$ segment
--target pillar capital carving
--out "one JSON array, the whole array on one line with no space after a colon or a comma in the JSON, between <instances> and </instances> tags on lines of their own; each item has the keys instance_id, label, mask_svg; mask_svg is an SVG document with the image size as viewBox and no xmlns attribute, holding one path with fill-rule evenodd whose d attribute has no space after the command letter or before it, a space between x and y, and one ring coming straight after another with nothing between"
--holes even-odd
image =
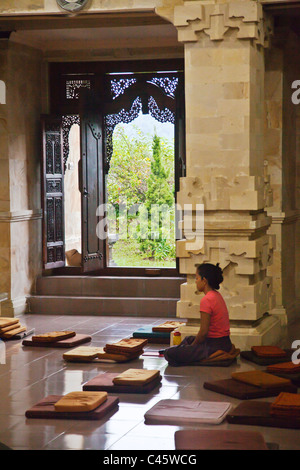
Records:
<instances>
[{"instance_id":1,"label":"pillar capital carving","mask_svg":"<svg viewBox=\"0 0 300 470\"><path fill-rule=\"evenodd\" d=\"M268 47L273 28L271 18L264 14L261 3L251 1L242 1L226 3L205 2L204 1L185 1L183 5L178 5L174 7L173 22L178 30L178 40L181 42L198 42L201 33L205 33L212 41L223 41L229 33L235 30L237 39L247 39L254 40L256 44L264 47Z\"/></svg>"}]
</instances>

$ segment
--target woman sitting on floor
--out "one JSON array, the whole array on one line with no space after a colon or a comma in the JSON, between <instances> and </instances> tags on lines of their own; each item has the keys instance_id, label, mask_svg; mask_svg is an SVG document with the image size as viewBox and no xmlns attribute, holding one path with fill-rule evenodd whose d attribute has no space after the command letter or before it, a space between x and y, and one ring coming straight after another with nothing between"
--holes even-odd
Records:
<instances>
[{"instance_id":1,"label":"woman sitting on floor","mask_svg":"<svg viewBox=\"0 0 300 470\"><path fill-rule=\"evenodd\" d=\"M197 335L184 338L180 345L171 347L164 351L164 356L170 366L178 366L189 365L207 358L212 354L218 350L229 352L231 348L229 317L226 304L222 296L218 291L220 284L223 280L223 273L218 263L215 265L208 263L203 263L197 267L196 276L196 284L198 291L205 294L200 303L201 326Z\"/></svg>"}]
</instances>

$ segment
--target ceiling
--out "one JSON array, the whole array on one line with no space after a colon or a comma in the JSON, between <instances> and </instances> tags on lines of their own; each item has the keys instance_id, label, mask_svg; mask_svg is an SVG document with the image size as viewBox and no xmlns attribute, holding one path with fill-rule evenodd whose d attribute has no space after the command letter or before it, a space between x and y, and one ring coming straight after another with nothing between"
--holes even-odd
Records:
<instances>
[{"instance_id":1,"label":"ceiling","mask_svg":"<svg viewBox=\"0 0 300 470\"><path fill-rule=\"evenodd\" d=\"M137 47L178 47L177 30L173 25L157 15L151 11L143 12L96 14L91 15L85 14L73 16L64 15L26 16L10 17L0 16L0 37L10 36L11 41L28 45L44 51L87 49Z\"/></svg>"},{"instance_id":2,"label":"ceiling","mask_svg":"<svg viewBox=\"0 0 300 470\"><path fill-rule=\"evenodd\" d=\"M177 35L176 29L171 25L156 25L152 26L128 26L121 28L115 27L56 29L47 29L21 30L11 33L10 39L11 41L25 44L46 51L54 50L92 48L133 47L138 44L141 47L171 46L178 46Z\"/></svg>"}]
</instances>

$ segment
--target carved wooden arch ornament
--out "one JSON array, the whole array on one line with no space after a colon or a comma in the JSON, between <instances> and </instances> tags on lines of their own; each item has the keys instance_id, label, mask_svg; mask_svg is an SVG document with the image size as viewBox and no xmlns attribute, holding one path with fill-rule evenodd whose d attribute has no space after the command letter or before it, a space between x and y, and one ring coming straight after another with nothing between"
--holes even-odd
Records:
<instances>
[{"instance_id":1,"label":"carved wooden arch ornament","mask_svg":"<svg viewBox=\"0 0 300 470\"><path fill-rule=\"evenodd\" d=\"M104 167L105 172L108 173L113 150L112 138L114 130L117 124L122 123L129 123L136 119L140 113L149 114L159 122L170 122L175 124L176 114L176 95L179 89L180 78L178 73L174 72L157 73L156 72L143 74L132 74L132 76L127 74L113 75L108 74L106 78L107 94L107 102L103 103L104 113L104 144L105 148ZM80 118L79 114L67 114L62 116L63 144L63 159L65 171L69 154L69 135L71 127L75 124L80 125ZM76 94L72 99L78 99L80 93L86 88L91 88L83 80L73 80L76 86Z\"/></svg>"},{"instance_id":2,"label":"carved wooden arch ornament","mask_svg":"<svg viewBox=\"0 0 300 470\"><path fill-rule=\"evenodd\" d=\"M105 171L109 172L110 161L113 151L112 136L116 125L122 122L129 123L136 119L140 113L149 114L159 122L168 122L175 123L176 107L176 91L178 87L179 80L177 75L160 74L156 77L154 73L151 77L147 76L126 78L123 76L118 79L110 79L110 84L112 97L111 102L107 105L105 115Z\"/></svg>"}]
</instances>

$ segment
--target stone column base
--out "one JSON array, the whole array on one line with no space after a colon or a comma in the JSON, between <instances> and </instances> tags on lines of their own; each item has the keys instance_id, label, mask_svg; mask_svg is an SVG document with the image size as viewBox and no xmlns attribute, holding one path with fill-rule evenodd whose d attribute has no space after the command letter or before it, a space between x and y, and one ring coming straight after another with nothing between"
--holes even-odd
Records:
<instances>
[{"instance_id":1,"label":"stone column base","mask_svg":"<svg viewBox=\"0 0 300 470\"><path fill-rule=\"evenodd\" d=\"M271 315L267 315L251 326L243 324L239 325L236 324L230 328L231 332L230 338L235 347L244 350L250 350L251 346L266 345L277 345L282 338L283 332L280 319L276 316ZM199 326L184 326L178 328L171 333L170 338L170 345L173 346L173 337L174 331L180 331L183 340L186 336L192 335L196 336L199 330Z\"/></svg>"},{"instance_id":2,"label":"stone column base","mask_svg":"<svg viewBox=\"0 0 300 470\"><path fill-rule=\"evenodd\" d=\"M10 300L6 300L2 303L1 310L1 316L6 317L15 317L24 314L27 310L27 306L26 297L21 297L16 299Z\"/></svg>"},{"instance_id":3,"label":"stone column base","mask_svg":"<svg viewBox=\"0 0 300 470\"><path fill-rule=\"evenodd\" d=\"M7 300L8 296L6 293L1 293L0 296L0 317L3 316L5 316L2 311L1 308L1 303L2 303Z\"/></svg>"},{"instance_id":4,"label":"stone column base","mask_svg":"<svg viewBox=\"0 0 300 470\"><path fill-rule=\"evenodd\" d=\"M285 308L281 305L279 305L272 309L270 312L271 315L277 315L281 322L281 325L287 325L288 321L287 313L286 308Z\"/></svg>"}]
</instances>

